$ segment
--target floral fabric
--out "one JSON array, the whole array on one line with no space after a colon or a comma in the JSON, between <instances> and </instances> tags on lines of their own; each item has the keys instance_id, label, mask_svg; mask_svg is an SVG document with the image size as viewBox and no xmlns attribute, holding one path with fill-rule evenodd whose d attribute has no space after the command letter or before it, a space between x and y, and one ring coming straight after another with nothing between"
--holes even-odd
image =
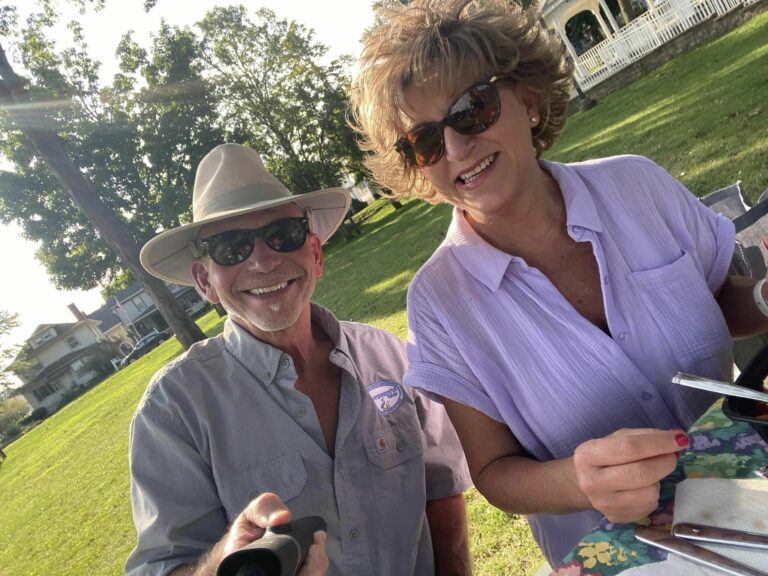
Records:
<instances>
[{"instance_id":1,"label":"floral fabric","mask_svg":"<svg viewBox=\"0 0 768 576\"><path fill-rule=\"evenodd\" d=\"M768 446L751 426L745 423L731 420L723 414L721 399L699 418L689 430L690 448L681 455L676 471L662 482L660 506L654 513L639 523L670 530L672 526L675 488L678 482L686 478L755 478L754 473L757 468L768 465ZM615 524L604 520L573 549L551 574L555 576L613 576L631 568L665 560L667 553L635 540L634 535L635 524Z\"/></svg>"}]
</instances>

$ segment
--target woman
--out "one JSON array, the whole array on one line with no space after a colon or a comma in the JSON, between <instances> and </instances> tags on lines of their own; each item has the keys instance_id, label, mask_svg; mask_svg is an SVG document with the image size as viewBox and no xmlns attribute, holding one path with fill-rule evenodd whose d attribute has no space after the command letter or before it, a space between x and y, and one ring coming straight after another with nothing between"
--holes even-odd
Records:
<instances>
[{"instance_id":1,"label":"woman","mask_svg":"<svg viewBox=\"0 0 768 576\"><path fill-rule=\"evenodd\" d=\"M751 293L754 282L726 276L735 243L732 223L708 210L662 169L647 159L629 155L569 165L539 159L564 127L571 72L558 42L540 26L536 14L523 12L514 2L421 1L383 13L381 22L366 39L352 93L354 116L375 178L397 196L415 194L430 202L448 202L456 208L445 241L416 275L408 292L409 368L405 383L440 395L463 443L476 486L492 504L511 512L528 514L533 533L551 564L558 561L604 516L623 523L644 517L658 505L659 480L675 469L677 453L689 443L683 431L715 400L713 396L672 385L669 380L679 370L719 379L729 378L731 337L765 331L768 320L758 309ZM754 298L764 299L762 284Z\"/></svg>"}]
</instances>

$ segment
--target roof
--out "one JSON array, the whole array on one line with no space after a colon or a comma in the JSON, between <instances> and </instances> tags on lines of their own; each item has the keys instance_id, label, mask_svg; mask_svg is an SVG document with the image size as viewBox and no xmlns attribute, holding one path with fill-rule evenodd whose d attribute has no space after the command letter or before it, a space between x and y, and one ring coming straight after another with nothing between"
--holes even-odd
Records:
<instances>
[{"instance_id":1,"label":"roof","mask_svg":"<svg viewBox=\"0 0 768 576\"><path fill-rule=\"evenodd\" d=\"M108 297L106 305L110 305L114 306L113 302L116 298L119 303L124 302L129 299L133 296L144 290L142 284L135 282L126 288L119 291L109 298Z\"/></svg>"},{"instance_id":2,"label":"roof","mask_svg":"<svg viewBox=\"0 0 768 576\"><path fill-rule=\"evenodd\" d=\"M70 323L44 324L38 325L27 340L27 342L31 340L37 333L45 330L49 328L54 328L57 336L64 333L73 327L77 323L74 322Z\"/></svg>"},{"instance_id":3,"label":"roof","mask_svg":"<svg viewBox=\"0 0 768 576\"><path fill-rule=\"evenodd\" d=\"M38 373L26 384L21 389L29 389L34 384L44 380L58 372L62 369L66 367L78 358L88 353L89 349L87 347L82 349L76 350L64 356L43 369L42 371Z\"/></svg>"},{"instance_id":4,"label":"roof","mask_svg":"<svg viewBox=\"0 0 768 576\"><path fill-rule=\"evenodd\" d=\"M105 333L116 325L120 324L121 320L112 310L114 305L108 303L86 315L88 319L91 319L102 322L99 327L101 331Z\"/></svg>"}]
</instances>

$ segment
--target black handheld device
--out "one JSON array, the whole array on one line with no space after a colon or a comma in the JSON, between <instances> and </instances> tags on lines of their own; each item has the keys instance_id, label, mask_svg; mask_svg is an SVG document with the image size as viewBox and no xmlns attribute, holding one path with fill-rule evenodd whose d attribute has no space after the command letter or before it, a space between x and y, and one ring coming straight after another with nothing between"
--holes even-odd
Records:
<instances>
[{"instance_id":1,"label":"black handheld device","mask_svg":"<svg viewBox=\"0 0 768 576\"><path fill-rule=\"evenodd\" d=\"M263 537L240 549L225 556L218 567L217 576L295 576L303 563L313 539L314 532L318 530L326 530L326 523L321 516L306 516L292 522L267 529Z\"/></svg>"}]
</instances>

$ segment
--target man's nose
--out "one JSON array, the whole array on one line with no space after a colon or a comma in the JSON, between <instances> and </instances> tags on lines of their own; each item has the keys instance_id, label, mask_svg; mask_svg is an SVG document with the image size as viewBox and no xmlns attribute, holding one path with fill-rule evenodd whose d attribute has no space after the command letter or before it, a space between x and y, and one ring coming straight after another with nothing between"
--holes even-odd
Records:
<instances>
[{"instance_id":1,"label":"man's nose","mask_svg":"<svg viewBox=\"0 0 768 576\"><path fill-rule=\"evenodd\" d=\"M261 273L267 273L272 271L280 264L282 260L279 253L268 247L262 238L255 238L253 250L246 262L248 268Z\"/></svg>"},{"instance_id":2,"label":"man's nose","mask_svg":"<svg viewBox=\"0 0 768 576\"><path fill-rule=\"evenodd\" d=\"M446 126L443 133L444 145L444 153L446 158L451 161L460 161L466 159L475 145L475 139L470 135L465 135L460 133L448 126Z\"/></svg>"}]
</instances>

